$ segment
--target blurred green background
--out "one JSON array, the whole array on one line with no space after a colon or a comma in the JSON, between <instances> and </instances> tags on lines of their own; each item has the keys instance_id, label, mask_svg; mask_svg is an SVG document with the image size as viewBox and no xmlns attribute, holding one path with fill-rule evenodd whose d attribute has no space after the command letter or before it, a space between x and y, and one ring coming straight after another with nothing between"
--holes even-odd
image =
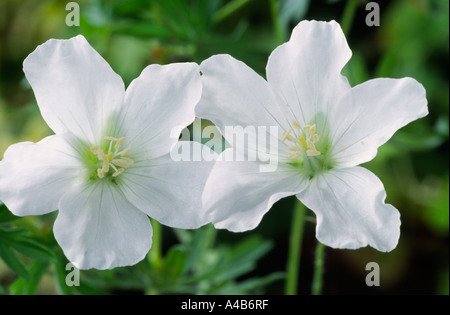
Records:
<instances>
[{"instance_id":1,"label":"blurred green background","mask_svg":"<svg viewBox=\"0 0 450 315\"><path fill-rule=\"evenodd\" d=\"M379 149L378 156L365 166L377 174L387 189L387 201L399 209L402 218L401 237L397 248L390 253L380 253L370 247L354 251L326 249L323 294L448 294L449 290L449 147L448 143L449 123L449 2L442 0L380 0L380 27L368 27L365 23L367 1L247 0L154 0L76 1L80 8L80 26L66 26L66 1L48 0L0 0L0 159L9 145L22 141L37 141L52 133L41 117L33 93L22 73L22 62L38 45L51 38L68 38L82 33L95 49L106 59L127 85L149 64L188 61L200 62L213 54L227 53L243 61L263 76L268 55L276 46L288 39L293 27L302 19L335 20L343 24L353 56L344 71L353 86L375 77L414 77L426 87L430 115L399 130L390 141ZM0 204L0 294L181 293L243 294L258 293L283 294L290 225L295 198L287 198L277 202L254 231L238 234L216 230L210 226L194 231L181 231L159 226L162 234L161 247L152 250L148 258L135 266L106 271L81 271L80 287L68 287L64 284L67 261L52 236L53 214L37 217L15 218ZM304 238L299 280L299 293L309 295L313 270L316 241L314 235L314 215L309 211ZM373 261L380 265L381 284L378 288L365 285L366 264Z\"/></svg>"}]
</instances>

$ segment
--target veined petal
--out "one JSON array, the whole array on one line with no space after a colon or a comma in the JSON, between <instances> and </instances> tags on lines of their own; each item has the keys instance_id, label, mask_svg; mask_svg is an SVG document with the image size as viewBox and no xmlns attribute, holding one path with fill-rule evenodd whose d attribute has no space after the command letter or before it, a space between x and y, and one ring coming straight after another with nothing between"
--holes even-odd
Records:
<instances>
[{"instance_id":1,"label":"veined petal","mask_svg":"<svg viewBox=\"0 0 450 315\"><path fill-rule=\"evenodd\" d=\"M250 230L255 228L260 222L265 213L270 210L273 204L280 199L288 196L297 194L305 188L306 182L301 173L295 170L295 168L280 164L275 172L261 172L260 163L247 161L237 162L226 161L224 157L230 149L227 149L221 154L220 161L216 162L207 181L203 194L203 204L205 208L209 213L216 228L227 229L234 232L241 232Z\"/></svg>"},{"instance_id":2,"label":"veined petal","mask_svg":"<svg viewBox=\"0 0 450 315\"><path fill-rule=\"evenodd\" d=\"M95 185L82 185L75 187L66 193L59 204L59 213L54 225L54 231L55 237L69 260L79 269L110 269L121 266L133 265L143 259L151 247L152 241L152 228L148 217L129 203L124 195L114 185L103 182Z\"/></svg>"},{"instance_id":3,"label":"veined petal","mask_svg":"<svg viewBox=\"0 0 450 315\"><path fill-rule=\"evenodd\" d=\"M355 167L346 169L334 170L315 176L311 181L309 187L297 195L298 199L314 212L317 217L316 236L318 240L328 246L335 248L355 249L369 245L380 251L387 252L392 250L396 247L400 234L400 214L391 204L385 204L386 193L380 180L372 173L363 167Z\"/></svg>"},{"instance_id":4,"label":"veined petal","mask_svg":"<svg viewBox=\"0 0 450 315\"><path fill-rule=\"evenodd\" d=\"M198 117L210 120L215 124L229 142L233 139L227 139L226 126L241 126L244 128L248 126L263 126L267 128L271 126L282 126L286 124L286 118L271 92L268 83L260 76L245 64L228 55L215 55L204 61L201 64L203 90L202 97L196 108L196 113Z\"/></svg>"},{"instance_id":5,"label":"veined petal","mask_svg":"<svg viewBox=\"0 0 450 315\"><path fill-rule=\"evenodd\" d=\"M167 65L151 65L145 68L139 77L133 81L127 89L123 108L119 118L118 128L124 129L116 134L126 134L128 146L139 147L153 158L167 154L178 140L181 130L193 122L195 118L194 108L200 98L202 90L199 65L193 63L176 63Z\"/></svg>"},{"instance_id":6,"label":"veined petal","mask_svg":"<svg viewBox=\"0 0 450 315\"><path fill-rule=\"evenodd\" d=\"M176 228L194 229L210 222L201 204L201 195L206 181L214 162L199 161L200 159L185 161L187 160L174 161L170 153L157 158L144 161L138 161L127 172L123 174L120 183L120 187L131 203L136 207L161 223ZM185 142L184 145L188 145L195 158L203 151L214 159L216 154L207 147L197 142ZM177 145L174 150L178 149Z\"/></svg>"},{"instance_id":7,"label":"veined petal","mask_svg":"<svg viewBox=\"0 0 450 315\"><path fill-rule=\"evenodd\" d=\"M24 72L32 87L43 117L52 130L57 134L69 131L79 138L94 144L102 136L101 132L113 113L122 103L125 91L122 79L113 71L109 65L89 44L83 36L79 35L67 40L60 40L52 39L39 46L24 60Z\"/></svg>"},{"instance_id":8,"label":"veined petal","mask_svg":"<svg viewBox=\"0 0 450 315\"><path fill-rule=\"evenodd\" d=\"M385 143L400 128L411 122L428 114L426 92L422 85L412 78L392 79L382 78L368 81L351 89L339 103L350 105L353 109L347 113L351 118L347 123L335 127L332 141L333 147L331 154L339 167L352 167L371 160L376 156L378 147Z\"/></svg>"},{"instance_id":9,"label":"veined petal","mask_svg":"<svg viewBox=\"0 0 450 315\"><path fill-rule=\"evenodd\" d=\"M317 114L323 114L325 120L332 120L336 115L340 117L344 109L336 107L336 100L350 88L349 81L339 73L352 55L348 45L346 39L338 23L333 22L302 21L294 28L290 40L275 49L270 56L266 67L267 77L270 86L279 98L280 102L289 108L291 112L291 117L303 126L309 124L317 123Z\"/></svg>"},{"instance_id":10,"label":"veined petal","mask_svg":"<svg viewBox=\"0 0 450 315\"><path fill-rule=\"evenodd\" d=\"M10 146L4 154L4 158L0 166L0 198L14 214L20 216L45 214L57 210L59 201L65 192L75 180L81 169L81 164L77 157L73 149L63 137L59 135L56 135L45 138L38 143L24 142Z\"/></svg>"}]
</instances>

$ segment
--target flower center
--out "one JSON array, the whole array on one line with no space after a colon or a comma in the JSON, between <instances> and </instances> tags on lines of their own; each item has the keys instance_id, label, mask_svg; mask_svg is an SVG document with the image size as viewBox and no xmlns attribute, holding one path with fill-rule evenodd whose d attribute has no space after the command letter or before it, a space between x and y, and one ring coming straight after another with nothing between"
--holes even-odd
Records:
<instances>
[{"instance_id":1,"label":"flower center","mask_svg":"<svg viewBox=\"0 0 450 315\"><path fill-rule=\"evenodd\" d=\"M124 143L126 139L125 137L117 138L107 136L103 139L110 141L109 142L108 152L106 153L101 149L95 146L90 148L92 153L96 154L98 160L102 162L102 166L97 169L97 177L102 178L109 174L114 178L118 176L124 172L128 168L134 164L133 160L125 156L130 152L130 147L123 150L120 150Z\"/></svg>"},{"instance_id":2,"label":"flower center","mask_svg":"<svg viewBox=\"0 0 450 315\"><path fill-rule=\"evenodd\" d=\"M289 150L293 152L289 158L295 160L303 158L302 153L310 157L322 154L316 148L315 144L319 141L320 137L316 132L316 126L315 124L302 127L293 119L292 124L293 128L287 130L283 132L281 142L287 145Z\"/></svg>"},{"instance_id":3,"label":"flower center","mask_svg":"<svg viewBox=\"0 0 450 315\"><path fill-rule=\"evenodd\" d=\"M332 168L334 164L333 160L329 155L329 139L325 130L322 134L318 134L316 124L302 126L296 121L292 119L291 128L283 132L281 142L285 144L291 153L289 156L290 164L299 169L302 173L311 178L317 174Z\"/></svg>"}]
</instances>

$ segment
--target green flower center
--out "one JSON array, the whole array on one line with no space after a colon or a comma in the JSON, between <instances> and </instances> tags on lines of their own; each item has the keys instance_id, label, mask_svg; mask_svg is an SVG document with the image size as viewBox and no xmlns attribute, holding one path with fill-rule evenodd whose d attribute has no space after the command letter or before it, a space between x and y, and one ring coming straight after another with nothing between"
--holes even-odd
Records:
<instances>
[{"instance_id":1,"label":"green flower center","mask_svg":"<svg viewBox=\"0 0 450 315\"><path fill-rule=\"evenodd\" d=\"M283 132L282 141L292 153L289 157L290 163L291 164L301 169L307 176L312 177L319 172L327 170L332 167L332 163L328 157L328 137L323 134L318 134L316 124L301 126L297 121L293 120L291 122L291 128Z\"/></svg>"},{"instance_id":2,"label":"green flower center","mask_svg":"<svg viewBox=\"0 0 450 315\"><path fill-rule=\"evenodd\" d=\"M110 177L115 178L122 174L125 170L134 164L134 161L126 156L130 151L130 147L123 150L120 150L126 139L125 137L117 138L108 136L103 139L109 141L108 151L105 153L103 149L101 149L96 146L91 147L90 151L95 154L98 160L96 164L98 167L96 171L97 177L101 179L107 177L112 176Z\"/></svg>"}]
</instances>

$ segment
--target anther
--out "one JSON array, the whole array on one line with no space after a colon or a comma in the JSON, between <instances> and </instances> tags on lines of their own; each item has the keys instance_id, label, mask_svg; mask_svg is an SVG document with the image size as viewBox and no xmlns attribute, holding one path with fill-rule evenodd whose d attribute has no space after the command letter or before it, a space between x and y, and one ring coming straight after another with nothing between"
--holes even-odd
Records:
<instances>
[{"instance_id":1,"label":"anther","mask_svg":"<svg viewBox=\"0 0 450 315\"><path fill-rule=\"evenodd\" d=\"M115 144L115 149L117 150L122 146L126 139L127 138L123 137L119 139L118 138L116 145Z\"/></svg>"},{"instance_id":2,"label":"anther","mask_svg":"<svg viewBox=\"0 0 450 315\"><path fill-rule=\"evenodd\" d=\"M306 140L303 135L300 135L298 138L302 146L306 151L307 148L307 144Z\"/></svg>"},{"instance_id":3,"label":"anther","mask_svg":"<svg viewBox=\"0 0 450 315\"><path fill-rule=\"evenodd\" d=\"M128 168L134 164L134 161L131 159L124 156L130 152L130 148L125 149L118 153L118 150L125 142L126 138L124 137L118 138L107 136L103 139L110 141L107 153L105 155L104 151L96 146L90 148L91 152L97 155L99 161L102 161L102 167L97 169L97 174L99 178L104 178L109 172L112 169L113 172L112 177L116 177L123 173L127 167ZM115 141L114 150L116 151L112 151L113 143Z\"/></svg>"},{"instance_id":4,"label":"anther","mask_svg":"<svg viewBox=\"0 0 450 315\"><path fill-rule=\"evenodd\" d=\"M281 140L281 142L283 142L290 137L290 133L292 130L293 129L288 129L288 130L283 132L283 136Z\"/></svg>"},{"instance_id":5,"label":"anther","mask_svg":"<svg viewBox=\"0 0 450 315\"><path fill-rule=\"evenodd\" d=\"M125 169L123 168L121 168L119 169L111 175L114 177L116 177L123 173Z\"/></svg>"},{"instance_id":6,"label":"anther","mask_svg":"<svg viewBox=\"0 0 450 315\"><path fill-rule=\"evenodd\" d=\"M129 163L123 159L116 159L112 160L112 163L116 165L117 166L124 168L129 168L132 164Z\"/></svg>"}]
</instances>

